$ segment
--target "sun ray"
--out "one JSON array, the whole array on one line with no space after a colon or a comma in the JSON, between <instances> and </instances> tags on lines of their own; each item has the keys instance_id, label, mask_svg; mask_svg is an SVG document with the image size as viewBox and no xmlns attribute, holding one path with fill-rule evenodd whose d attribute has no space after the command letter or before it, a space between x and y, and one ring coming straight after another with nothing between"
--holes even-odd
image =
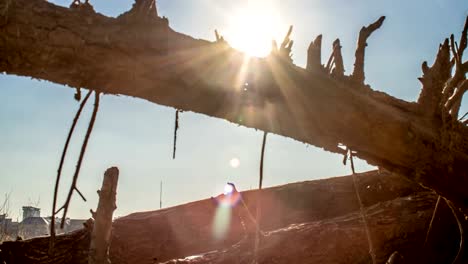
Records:
<instances>
[{"instance_id":1,"label":"sun ray","mask_svg":"<svg viewBox=\"0 0 468 264\"><path fill-rule=\"evenodd\" d=\"M228 42L235 48L247 53L248 55L262 57L268 55L271 49L271 41L280 37L279 35L283 30L281 29L286 28L280 15L268 1L249 1L246 6L234 12L233 15L228 18L228 27L225 31Z\"/></svg>"}]
</instances>

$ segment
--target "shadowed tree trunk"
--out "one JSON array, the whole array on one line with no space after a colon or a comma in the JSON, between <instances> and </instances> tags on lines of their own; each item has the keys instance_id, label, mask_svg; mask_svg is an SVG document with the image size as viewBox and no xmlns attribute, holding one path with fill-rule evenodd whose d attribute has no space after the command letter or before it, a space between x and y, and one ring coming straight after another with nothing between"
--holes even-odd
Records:
<instances>
[{"instance_id":1,"label":"shadowed tree trunk","mask_svg":"<svg viewBox=\"0 0 468 264\"><path fill-rule=\"evenodd\" d=\"M364 52L369 35L382 25L383 18L362 29L358 41L355 66L352 76L343 76L341 50L337 39L329 69L319 65L321 40L317 39L311 46L307 70L293 65L288 55L293 44L286 37L278 53L275 49L267 58L248 58L232 48L220 37L214 42L195 39L172 30L167 19L157 17L153 0L138 0L130 11L116 18L106 17L93 11L89 5L75 5L71 8L59 7L42 0L2 0L0 12L0 70L7 73L47 80L72 87L91 89L110 94L121 94L141 98L155 103L224 119L248 127L256 128L317 146L332 152L344 154L345 150L340 145L350 148L356 156L427 186L453 201L459 207L468 208L468 135L467 126L457 119L459 103L467 85L462 86L468 66L461 58L466 45L466 26L458 48L447 40L441 45L433 67L423 63L422 92L418 102L406 102L372 89L364 83ZM452 77L451 70L455 64L456 70Z\"/></svg>"}]
</instances>

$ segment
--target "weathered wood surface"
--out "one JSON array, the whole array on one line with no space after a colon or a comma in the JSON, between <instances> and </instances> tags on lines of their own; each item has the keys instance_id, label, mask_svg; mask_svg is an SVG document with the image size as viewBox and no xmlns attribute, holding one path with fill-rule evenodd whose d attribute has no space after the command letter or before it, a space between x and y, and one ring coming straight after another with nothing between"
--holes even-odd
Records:
<instances>
[{"instance_id":1,"label":"weathered wood surface","mask_svg":"<svg viewBox=\"0 0 468 264\"><path fill-rule=\"evenodd\" d=\"M99 199L98 206L96 212L92 212L93 216L95 220L92 233L89 251L88 264L110 264L109 255L108 253L111 239L111 235L113 218L113 211L117 208L116 203L117 186L119 175L119 171L117 167L112 167L105 172L101 189L98 191Z\"/></svg>"},{"instance_id":2,"label":"weathered wood surface","mask_svg":"<svg viewBox=\"0 0 468 264\"><path fill-rule=\"evenodd\" d=\"M341 256L344 260L351 256L368 260L367 247L362 224L357 216L359 209L351 177L339 177L329 179L290 184L262 190L263 197L261 226L264 232L272 232L262 243L262 260L280 256L284 261L287 254L286 249L278 250L274 246L277 240L282 244L301 245L308 249L302 253L321 256L325 263L333 263L334 256ZM213 222L216 211L216 205L208 199L157 211L136 213L115 220L113 224L110 258L113 264L149 264L183 258L212 251L229 250L225 255L229 258L234 252L231 246L240 242L245 251L243 258L248 259L251 253L255 227L249 220L247 210L239 204L232 212L229 231L224 239L216 240L213 236ZM409 259L419 256L432 211L435 205L436 194L424 193L424 189L402 178L384 172L380 174L374 171L358 175L358 185L364 205L371 216L369 224L376 250L381 258L394 251L400 251ZM442 206L434 225L433 231L426 249L434 254L425 254L435 261L430 263L445 263L452 259L458 248L458 230L449 209ZM47 252L47 237L29 241L27 252L23 250L24 244L12 243L5 247L0 247L9 257L7 264L20 263L49 263L43 252ZM89 237L81 240L79 247L74 244L67 248L60 248L67 254L79 254L82 259L87 259L87 249L89 245ZM256 211L257 191L248 191L241 193L251 213ZM292 260L299 254L297 249L290 248L291 261L282 263L299 263ZM31 256L42 256L42 262L36 262ZM218 256L208 254L213 258L219 260ZM286 229L295 224L297 228ZM80 247L85 251L74 251ZM346 240L343 234L349 234ZM69 242L77 243L76 239ZM337 251L331 253L331 248Z\"/></svg>"},{"instance_id":3,"label":"weathered wood surface","mask_svg":"<svg viewBox=\"0 0 468 264\"><path fill-rule=\"evenodd\" d=\"M277 263L332 263L336 264L361 263L372 263L367 240L361 217L358 211L347 215L329 219L292 225L266 233L262 238L256 258L258 264ZM425 259L430 254L423 251L424 240L428 224L431 218L433 206L437 197L432 193L426 192L381 203L367 208L366 212L375 251L377 263L385 263L392 253L397 251L405 257L405 263L451 263L457 251L456 227L452 224L451 229L447 228L444 239L454 247L447 252L437 251L436 259ZM163 262L167 264L193 264L197 263L224 264L251 264L254 259L254 254L253 250L254 240L253 236L230 247L220 250L180 259ZM445 219L443 224L447 224L449 219Z\"/></svg>"},{"instance_id":4,"label":"weathered wood surface","mask_svg":"<svg viewBox=\"0 0 468 264\"><path fill-rule=\"evenodd\" d=\"M450 56L447 45L440 51L441 55L433 68L423 65L424 76L422 80L425 86L418 103L406 102L374 90L360 82L364 76L360 64L364 55L362 47L357 54L357 68L353 77L330 74L317 64L319 40L311 46L310 69L299 68L276 53L266 58L246 58L243 54L232 49L223 41L211 42L195 39L172 30L168 25L168 20L157 17L153 8L148 11L150 0L138 0L133 9L117 18L106 17L95 12L88 6L69 8L59 7L42 0L2 0L0 19L0 70L10 74L32 77L70 86L96 90L111 94L121 94L141 98L155 103L224 119L242 125L289 137L338 153L345 153L338 145L343 144L355 151L356 156L428 186L455 202L460 207L468 208L468 192L464 191L468 183L468 129L452 115L440 112L440 94L450 74L445 58ZM362 45L368 39L364 31ZM249 83L249 89L243 90L244 83Z\"/></svg>"}]
</instances>

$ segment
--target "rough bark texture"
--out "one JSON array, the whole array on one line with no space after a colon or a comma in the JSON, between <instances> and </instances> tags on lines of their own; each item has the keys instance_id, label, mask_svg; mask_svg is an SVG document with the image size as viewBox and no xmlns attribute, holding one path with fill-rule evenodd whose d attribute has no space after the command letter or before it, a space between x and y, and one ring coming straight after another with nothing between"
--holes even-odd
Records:
<instances>
[{"instance_id":1,"label":"rough bark texture","mask_svg":"<svg viewBox=\"0 0 468 264\"><path fill-rule=\"evenodd\" d=\"M261 242L260 259L264 263L289 263L305 263L296 261L302 257L312 263L334 263L341 258L342 263L368 263L369 257L364 228L358 214L359 206L355 194L351 177L338 177L332 179L304 182L264 189L262 193L262 211L264 216L261 221L262 230L268 234ZM150 212L137 213L114 220L110 256L113 264L149 264L184 258L188 256L214 251L221 252L225 250L226 261L232 261L238 249L231 247L236 244L245 250L237 256L241 259L248 260L252 255L255 226L249 219L247 210L240 204L232 210L230 230L222 241L213 238L213 221L216 211L216 205L208 199L171 208ZM408 260L419 259L413 263L450 263L458 248L458 230L449 209L442 204L435 220L426 248L422 251L427 229L437 196L402 178L386 173L374 172L360 174L357 178L357 185L367 212L371 234L379 260L384 259L395 251L399 251ZM47 238L41 238L23 242L14 242L0 246L8 260L7 264L52 263L47 257ZM88 237L80 239L70 239L66 248L60 246L61 236L57 239L60 254L75 254L74 262L62 262L58 261L53 263L86 263L89 241ZM255 212L258 191L247 191L242 194L250 212ZM219 253L204 255L205 262L193 257L194 263L210 263L208 259L213 259L214 263L222 263ZM40 261L33 261L33 256L42 256ZM23 243L29 243L29 248L23 251Z\"/></svg>"},{"instance_id":2,"label":"rough bark texture","mask_svg":"<svg viewBox=\"0 0 468 264\"><path fill-rule=\"evenodd\" d=\"M372 263L368 250L368 245L360 214L356 212L347 215L321 221L295 224L269 232L262 238L261 245L256 257L258 263L341 263L345 264L354 263ZM369 222L372 226L372 238L375 242L377 263L384 263L397 248L409 263L429 263L423 261L422 249L423 239L435 200L434 193L421 193L417 195L385 202L371 207L366 210ZM253 238L248 238L233 246L220 250L182 259L174 260L165 263L193 264L197 263L250 264L254 258L254 253L252 248ZM440 262L428 261L432 263L450 263L449 254ZM409 229L412 235L407 237ZM456 239L452 232L451 238Z\"/></svg>"},{"instance_id":3,"label":"rough bark texture","mask_svg":"<svg viewBox=\"0 0 468 264\"><path fill-rule=\"evenodd\" d=\"M225 119L238 124L293 138L338 153L345 151L337 146L343 144L355 151L356 156L428 186L454 202L460 207L468 208L468 159L468 129L452 115L440 114L440 93L451 72L447 70L447 48L445 43L430 72L424 66L423 89L419 103L405 102L357 82L351 77L342 75L341 63L334 75L321 71L310 71L293 65L289 60L273 54L266 58L253 58L247 61L243 54L230 48L225 41L211 42L200 40L175 32L169 28L167 19L158 18L149 1L138 1L132 10L117 18L109 18L96 13L89 8L64 8L39 0L2 0L2 10L0 14L0 72L32 77L70 86L97 90L107 93L133 96L163 105ZM242 88L247 81L249 85L248 91Z\"/></svg>"},{"instance_id":4,"label":"rough bark texture","mask_svg":"<svg viewBox=\"0 0 468 264\"><path fill-rule=\"evenodd\" d=\"M91 236L91 240L89 252L89 259L88 264L106 264L110 263L108 254L111 237L112 224L113 218L113 213L116 208L116 193L119 174L118 168L112 167L105 172L102 186L100 191L98 191L99 199L98 207L95 213L93 211L93 217L95 220L93 231Z\"/></svg>"}]
</instances>

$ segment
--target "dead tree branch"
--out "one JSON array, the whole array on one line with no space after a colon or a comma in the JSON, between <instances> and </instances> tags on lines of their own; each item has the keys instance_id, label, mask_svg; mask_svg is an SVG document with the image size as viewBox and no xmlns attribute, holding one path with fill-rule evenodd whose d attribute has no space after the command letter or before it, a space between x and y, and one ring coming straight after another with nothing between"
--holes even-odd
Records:
<instances>
[{"instance_id":1,"label":"dead tree branch","mask_svg":"<svg viewBox=\"0 0 468 264\"><path fill-rule=\"evenodd\" d=\"M101 189L98 193L99 197L99 201L97 209L93 216L95 220L91 238L88 263L91 264L106 264L110 263L109 256L109 248L111 236L113 213L116 208L116 194L119 175L119 171L117 167L111 167L105 173Z\"/></svg>"},{"instance_id":2,"label":"dead tree branch","mask_svg":"<svg viewBox=\"0 0 468 264\"><path fill-rule=\"evenodd\" d=\"M329 60L326 68L327 72L331 74L334 78L335 77L339 78L344 76L344 71L345 73L343 59L342 57L340 40L336 39L333 43L333 50Z\"/></svg>"},{"instance_id":3,"label":"dead tree branch","mask_svg":"<svg viewBox=\"0 0 468 264\"><path fill-rule=\"evenodd\" d=\"M321 55L322 39L322 35L318 35L315 40L310 43L308 50L307 60L307 64L306 69L309 71L316 72L324 69L321 63Z\"/></svg>"},{"instance_id":4,"label":"dead tree branch","mask_svg":"<svg viewBox=\"0 0 468 264\"><path fill-rule=\"evenodd\" d=\"M385 19L385 16L381 16L378 20L366 27L362 27L360 31L355 55L355 59L354 70L352 74L353 79L358 83L364 84L365 76L364 69L365 53L365 49L367 45L367 40L372 33L376 30L380 28L383 23Z\"/></svg>"},{"instance_id":5,"label":"dead tree branch","mask_svg":"<svg viewBox=\"0 0 468 264\"><path fill-rule=\"evenodd\" d=\"M445 84L450 77L451 66L450 57L450 51L449 40L447 39L441 44L435 61L432 67L428 67L426 61L422 65L423 76L419 79L423 85L422 90L418 99L418 103L425 115L432 118L437 115L440 115L441 109L442 95Z\"/></svg>"},{"instance_id":6,"label":"dead tree branch","mask_svg":"<svg viewBox=\"0 0 468 264\"><path fill-rule=\"evenodd\" d=\"M460 46L458 47L453 34L450 37L450 45L453 57L455 68L455 72L453 76L446 83L442 93L442 98L443 98L441 103L445 105L444 110L449 113L455 118L457 118L463 94L464 84L462 83L466 78L466 73L468 72L468 68L464 66L463 59L463 55L465 50L467 46L468 22L468 16L465 21L465 25L460 38Z\"/></svg>"}]
</instances>

